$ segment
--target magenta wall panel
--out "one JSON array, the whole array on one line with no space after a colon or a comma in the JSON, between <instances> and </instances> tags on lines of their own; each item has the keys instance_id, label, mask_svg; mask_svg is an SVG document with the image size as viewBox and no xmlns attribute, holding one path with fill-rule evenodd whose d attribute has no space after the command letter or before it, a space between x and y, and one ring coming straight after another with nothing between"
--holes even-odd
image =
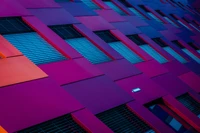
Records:
<instances>
[{"instance_id":1,"label":"magenta wall panel","mask_svg":"<svg viewBox=\"0 0 200 133\"><path fill-rule=\"evenodd\" d=\"M118 80L129 77L135 75L141 74L142 72L138 69L125 59L120 59L122 60L115 60L111 62L104 63L96 65L97 67L98 68L104 73L109 76L112 80Z\"/></svg>"},{"instance_id":2,"label":"magenta wall panel","mask_svg":"<svg viewBox=\"0 0 200 133\"><path fill-rule=\"evenodd\" d=\"M85 109L72 113L73 118L84 127L88 129L86 130L91 133L113 133L113 131L104 124L97 118L87 109Z\"/></svg>"},{"instance_id":3,"label":"magenta wall panel","mask_svg":"<svg viewBox=\"0 0 200 133\"><path fill-rule=\"evenodd\" d=\"M178 76L181 75L190 71L187 67L183 65L179 62L175 60L174 61L168 62L162 65L166 68L172 73ZM178 69L175 69L176 66Z\"/></svg>"},{"instance_id":4,"label":"magenta wall panel","mask_svg":"<svg viewBox=\"0 0 200 133\"><path fill-rule=\"evenodd\" d=\"M197 92L200 92L200 77L194 73L193 72L190 72L183 74L178 77L193 89Z\"/></svg>"},{"instance_id":5,"label":"magenta wall panel","mask_svg":"<svg viewBox=\"0 0 200 133\"><path fill-rule=\"evenodd\" d=\"M3 127L9 132L14 132L45 121L71 112L83 108L83 106L63 89L60 87L58 85L55 81L49 78L46 78L29 82L14 85L1 88L0 99L1 108L0 113L0 122Z\"/></svg>"},{"instance_id":6,"label":"magenta wall panel","mask_svg":"<svg viewBox=\"0 0 200 133\"><path fill-rule=\"evenodd\" d=\"M131 95L138 101L143 104L148 103L150 101L152 101L161 97L167 94L167 93L162 87L157 84L152 80L148 78L149 77L144 74L141 74L137 75L127 78L117 81L116 82L117 84ZM136 88L140 88L142 90L138 92L131 92Z\"/></svg>"},{"instance_id":7,"label":"magenta wall panel","mask_svg":"<svg viewBox=\"0 0 200 133\"><path fill-rule=\"evenodd\" d=\"M49 25L57 25L66 24L81 23L76 19L72 16L72 15L62 8L52 8L54 9L48 8L43 8L37 9L38 8L34 9L28 9L31 13L41 20L44 24Z\"/></svg>"},{"instance_id":8,"label":"magenta wall panel","mask_svg":"<svg viewBox=\"0 0 200 133\"><path fill-rule=\"evenodd\" d=\"M0 17L16 16L20 16L29 15L31 14L22 6L18 2L11 0L0 0ZM11 9L13 10L10 10Z\"/></svg>"},{"instance_id":9,"label":"magenta wall panel","mask_svg":"<svg viewBox=\"0 0 200 133\"><path fill-rule=\"evenodd\" d=\"M85 79L93 77L100 75L103 75L97 70L98 71L89 72L90 68L94 69L92 65L88 65L88 61L85 60L84 63L82 60L81 64L76 63L74 60L68 60L66 61L59 62L48 64L40 65L40 68L56 81L60 85L68 84L74 82ZM80 67L85 64L88 66L87 69ZM56 67L56 72L55 70ZM77 60L79 60L78 58Z\"/></svg>"},{"instance_id":10,"label":"magenta wall panel","mask_svg":"<svg viewBox=\"0 0 200 133\"><path fill-rule=\"evenodd\" d=\"M81 103L91 111L92 113L96 114L101 112L105 110L107 110L125 103L129 101L133 100L133 99L128 93L123 90L112 81L112 80L105 76L101 76L99 77L93 78L86 80L80 81L76 83L69 84L64 86L62 86L65 90L73 96ZM91 102L94 101L96 102Z\"/></svg>"},{"instance_id":11,"label":"magenta wall panel","mask_svg":"<svg viewBox=\"0 0 200 133\"><path fill-rule=\"evenodd\" d=\"M153 77L164 74L169 72L167 69L156 61L154 60L149 61L143 62L136 64L135 65L138 69L146 74L150 77Z\"/></svg>"},{"instance_id":12,"label":"magenta wall panel","mask_svg":"<svg viewBox=\"0 0 200 133\"><path fill-rule=\"evenodd\" d=\"M126 21L124 18L114 11L112 10L98 10L95 12L97 12L99 16L103 17L106 21L111 22L115 22Z\"/></svg>"},{"instance_id":13,"label":"magenta wall panel","mask_svg":"<svg viewBox=\"0 0 200 133\"><path fill-rule=\"evenodd\" d=\"M168 73L166 74L165 74L152 78L155 82L161 86L172 95L175 97L176 97L187 92L188 90L189 92L191 88L188 86L177 77L172 74Z\"/></svg>"},{"instance_id":14,"label":"magenta wall panel","mask_svg":"<svg viewBox=\"0 0 200 133\"><path fill-rule=\"evenodd\" d=\"M59 4L56 3L55 0L18 0L20 4L21 3L25 8L51 8L49 7L54 8L60 7Z\"/></svg>"},{"instance_id":15,"label":"magenta wall panel","mask_svg":"<svg viewBox=\"0 0 200 133\"><path fill-rule=\"evenodd\" d=\"M82 17L75 17L88 28L93 31L103 30L107 30L114 29L114 27L104 19L102 17L98 16L86 16ZM95 22L97 23L94 23Z\"/></svg>"}]
</instances>

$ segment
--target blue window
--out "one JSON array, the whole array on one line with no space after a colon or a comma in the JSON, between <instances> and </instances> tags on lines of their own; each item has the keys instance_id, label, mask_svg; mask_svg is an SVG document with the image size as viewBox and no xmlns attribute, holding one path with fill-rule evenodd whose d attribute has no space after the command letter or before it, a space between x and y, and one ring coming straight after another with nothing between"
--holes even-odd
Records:
<instances>
[{"instance_id":1,"label":"blue window","mask_svg":"<svg viewBox=\"0 0 200 133\"><path fill-rule=\"evenodd\" d=\"M105 0L107 1L103 0L106 5L107 5L112 9L121 15L128 15L113 3L110 1L109 1Z\"/></svg>"},{"instance_id":2,"label":"blue window","mask_svg":"<svg viewBox=\"0 0 200 133\"><path fill-rule=\"evenodd\" d=\"M131 50L125 45L121 42L119 41L117 42L115 42L109 43L110 46L120 54L126 59L130 62L134 64L139 62L143 62L144 60L139 56Z\"/></svg>"},{"instance_id":3,"label":"blue window","mask_svg":"<svg viewBox=\"0 0 200 133\"><path fill-rule=\"evenodd\" d=\"M186 132L189 131L193 132L194 131L195 133L195 129L193 129L188 123L184 122L184 124L188 125L185 127L184 126L181 122L181 121L185 121L183 119L174 112L168 107L164 104L162 100L157 100L150 103L149 103L146 105L145 106L155 115L162 121L173 129L175 132L180 133Z\"/></svg>"},{"instance_id":4,"label":"blue window","mask_svg":"<svg viewBox=\"0 0 200 133\"><path fill-rule=\"evenodd\" d=\"M185 59L175 51L171 48L169 47L164 47L165 52L166 51L176 59L180 62L183 63L187 63L187 60Z\"/></svg>"},{"instance_id":5,"label":"blue window","mask_svg":"<svg viewBox=\"0 0 200 133\"><path fill-rule=\"evenodd\" d=\"M83 38L70 39L66 39L66 42L70 44L71 46L81 54L87 59L94 64L97 64L105 62L111 61L111 59L95 46L88 40L86 38L82 37Z\"/></svg>"},{"instance_id":6,"label":"blue window","mask_svg":"<svg viewBox=\"0 0 200 133\"><path fill-rule=\"evenodd\" d=\"M76 123L74 121L70 114L68 114L63 116L44 122L39 124L22 130L21 130L16 133L51 133L49 132L54 133L85 133L87 132Z\"/></svg>"},{"instance_id":7,"label":"blue window","mask_svg":"<svg viewBox=\"0 0 200 133\"><path fill-rule=\"evenodd\" d=\"M165 63L169 61L165 58L153 48L147 44L145 44L147 43L143 41L139 36L135 34L136 35L128 35L127 37L134 42L139 46L140 46L141 50L142 49L156 60L160 63Z\"/></svg>"},{"instance_id":8,"label":"blue window","mask_svg":"<svg viewBox=\"0 0 200 133\"><path fill-rule=\"evenodd\" d=\"M165 63L169 61L165 58L163 56L150 46L148 45L141 45L140 48L141 48L156 60L160 63Z\"/></svg>"},{"instance_id":9,"label":"blue window","mask_svg":"<svg viewBox=\"0 0 200 133\"><path fill-rule=\"evenodd\" d=\"M180 62L182 63L186 63L188 61L186 60L180 55L170 47L163 42L160 38L153 38L152 40L160 46L167 52Z\"/></svg>"},{"instance_id":10,"label":"blue window","mask_svg":"<svg viewBox=\"0 0 200 133\"><path fill-rule=\"evenodd\" d=\"M111 61L111 58L107 56L107 55L94 45L87 39L80 34L76 29L74 29L72 25L58 25L56 26L50 26L51 29L55 32L62 38L71 46L82 55L92 63L94 64L98 64L101 63Z\"/></svg>"},{"instance_id":11,"label":"blue window","mask_svg":"<svg viewBox=\"0 0 200 133\"><path fill-rule=\"evenodd\" d=\"M96 116L111 129L116 133L154 133L156 132L152 130L151 127L144 122L137 116L130 111L126 106L127 105L123 105L116 107L101 113L97 114Z\"/></svg>"},{"instance_id":12,"label":"blue window","mask_svg":"<svg viewBox=\"0 0 200 133\"><path fill-rule=\"evenodd\" d=\"M96 10L97 9L102 9L100 7L93 2L91 1L93 0L81 0L82 2L92 9Z\"/></svg>"},{"instance_id":13,"label":"blue window","mask_svg":"<svg viewBox=\"0 0 200 133\"><path fill-rule=\"evenodd\" d=\"M141 19L145 20L146 18L138 11L136 9L132 7L128 8L136 15Z\"/></svg>"},{"instance_id":14,"label":"blue window","mask_svg":"<svg viewBox=\"0 0 200 133\"><path fill-rule=\"evenodd\" d=\"M113 35L111 35L113 34L109 32L111 31L98 31L94 33L96 34L103 40L107 43L116 51L126 59L130 62L133 63L138 63L143 61L143 59L135 53L124 44L120 41Z\"/></svg>"},{"instance_id":15,"label":"blue window","mask_svg":"<svg viewBox=\"0 0 200 133\"><path fill-rule=\"evenodd\" d=\"M34 32L30 32L28 33L11 34L3 35L12 45L13 45L26 56L33 62L38 65L40 64L44 64L52 62L62 61L67 59L55 49L47 42L41 37L36 33Z\"/></svg>"},{"instance_id":16,"label":"blue window","mask_svg":"<svg viewBox=\"0 0 200 133\"><path fill-rule=\"evenodd\" d=\"M172 43L173 43L177 46L184 52L194 60L198 63L200 64L200 59L187 49L183 46L182 46L180 42L176 40L172 41Z\"/></svg>"}]
</instances>

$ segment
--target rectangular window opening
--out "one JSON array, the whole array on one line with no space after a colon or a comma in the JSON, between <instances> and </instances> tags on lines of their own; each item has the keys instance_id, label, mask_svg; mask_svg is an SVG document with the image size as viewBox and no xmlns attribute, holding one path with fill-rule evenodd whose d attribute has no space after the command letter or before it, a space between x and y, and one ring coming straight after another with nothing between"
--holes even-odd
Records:
<instances>
[{"instance_id":1,"label":"rectangular window opening","mask_svg":"<svg viewBox=\"0 0 200 133\"><path fill-rule=\"evenodd\" d=\"M81 0L82 2L92 9L96 10L101 9L98 5L91 0Z\"/></svg>"},{"instance_id":2,"label":"rectangular window opening","mask_svg":"<svg viewBox=\"0 0 200 133\"><path fill-rule=\"evenodd\" d=\"M119 14L124 16L127 15L125 12L112 2L113 1L107 0L103 0L104 3L116 12L119 13Z\"/></svg>"},{"instance_id":3,"label":"rectangular window opening","mask_svg":"<svg viewBox=\"0 0 200 133\"><path fill-rule=\"evenodd\" d=\"M149 109L149 111L150 111L157 117L167 125L172 128L175 132L180 132L195 131L190 125L174 112L166 105L164 103L162 99L158 99L150 103L146 104L145 103L145 107Z\"/></svg>"},{"instance_id":4,"label":"rectangular window opening","mask_svg":"<svg viewBox=\"0 0 200 133\"><path fill-rule=\"evenodd\" d=\"M102 51L97 47L94 45L86 38L76 30L73 26L74 25L58 25L56 26L50 26L51 29L55 32L62 38L72 47L92 63L94 64L98 64L111 61L112 59L109 57Z\"/></svg>"},{"instance_id":5,"label":"rectangular window opening","mask_svg":"<svg viewBox=\"0 0 200 133\"><path fill-rule=\"evenodd\" d=\"M119 40L113 35L111 35L113 34L109 32L111 31L98 31L94 33L96 34L103 40L107 43L108 43L110 47L111 47L126 59L130 62L134 64L137 63L142 62L143 60L142 58L129 48Z\"/></svg>"},{"instance_id":6,"label":"rectangular window opening","mask_svg":"<svg viewBox=\"0 0 200 133\"><path fill-rule=\"evenodd\" d=\"M97 114L96 116L105 124L116 133L126 133L130 132L141 133L155 133L155 131L148 125L136 115L127 108L126 105L123 105L116 107L101 113Z\"/></svg>"}]
</instances>

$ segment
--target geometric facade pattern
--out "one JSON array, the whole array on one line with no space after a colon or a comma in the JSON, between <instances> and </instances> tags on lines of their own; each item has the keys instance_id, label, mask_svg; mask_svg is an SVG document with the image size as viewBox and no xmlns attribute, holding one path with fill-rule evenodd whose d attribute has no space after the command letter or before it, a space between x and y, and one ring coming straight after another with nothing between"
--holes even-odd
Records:
<instances>
[{"instance_id":1,"label":"geometric facade pattern","mask_svg":"<svg viewBox=\"0 0 200 133\"><path fill-rule=\"evenodd\" d=\"M16 0L0 0L0 132L19 133L44 132L42 133L57 132L61 133L74 132L111 133L115 132L124 133L134 132L141 133L152 133L156 132L165 133L196 133L200 132L200 11L200 2L196 0L155 0L151 1L143 0L138 1L133 0Z\"/></svg>"}]
</instances>

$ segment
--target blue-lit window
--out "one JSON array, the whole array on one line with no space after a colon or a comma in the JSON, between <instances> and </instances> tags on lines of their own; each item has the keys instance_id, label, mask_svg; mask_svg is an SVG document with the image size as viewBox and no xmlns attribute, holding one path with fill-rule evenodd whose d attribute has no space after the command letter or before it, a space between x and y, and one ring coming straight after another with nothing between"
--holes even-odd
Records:
<instances>
[{"instance_id":1,"label":"blue-lit window","mask_svg":"<svg viewBox=\"0 0 200 133\"><path fill-rule=\"evenodd\" d=\"M87 39L83 37L83 38L70 39L66 39L66 42L69 44L76 50L91 62L94 64L97 64L105 62L111 61L111 59L95 46L88 40Z\"/></svg>"},{"instance_id":2,"label":"blue-lit window","mask_svg":"<svg viewBox=\"0 0 200 133\"><path fill-rule=\"evenodd\" d=\"M187 49L183 46L176 40L172 41L172 43L173 43L180 48L182 48L180 49L184 52L194 60L198 63L200 64L200 58L199 58Z\"/></svg>"},{"instance_id":3,"label":"blue-lit window","mask_svg":"<svg viewBox=\"0 0 200 133\"><path fill-rule=\"evenodd\" d=\"M142 14L138 11L136 11L138 10L132 7L128 8L136 15L141 19L145 20L146 18L142 15L144 14Z\"/></svg>"},{"instance_id":4,"label":"blue-lit window","mask_svg":"<svg viewBox=\"0 0 200 133\"><path fill-rule=\"evenodd\" d=\"M143 59L131 50L125 45L121 42L119 41L117 42L108 43L111 47L124 57L126 59L130 62L134 64L140 62L144 61Z\"/></svg>"},{"instance_id":5,"label":"blue-lit window","mask_svg":"<svg viewBox=\"0 0 200 133\"><path fill-rule=\"evenodd\" d=\"M195 129L194 129L187 123L179 116L175 113L162 102L162 100L158 100L160 101L152 101L154 102L146 105L145 105L148 109L162 121L170 127L176 132L179 133L183 133L187 131L195 132ZM183 122L184 121L184 123L185 124L183 125ZM183 126L188 125L185 127Z\"/></svg>"},{"instance_id":6,"label":"blue-lit window","mask_svg":"<svg viewBox=\"0 0 200 133\"><path fill-rule=\"evenodd\" d=\"M6 39L20 51L26 56L33 62L38 65L41 64L45 64L47 63L61 61L67 59L55 49L41 37L36 33L34 32L29 32L31 33L27 33L11 34L3 35Z\"/></svg>"},{"instance_id":7,"label":"blue-lit window","mask_svg":"<svg viewBox=\"0 0 200 133\"><path fill-rule=\"evenodd\" d=\"M95 64L97 64L105 62L111 61L111 58L107 56L107 55L94 45L87 39L80 34L76 29L74 29L72 25L58 25L56 26L50 26L51 29L55 32L62 38L71 46L82 55L92 63Z\"/></svg>"},{"instance_id":8,"label":"blue-lit window","mask_svg":"<svg viewBox=\"0 0 200 133\"><path fill-rule=\"evenodd\" d=\"M160 63L165 63L169 61L165 58L153 48L147 44L146 45L146 41L145 43L138 35L131 35L127 36L127 37L137 44L141 48L147 53Z\"/></svg>"},{"instance_id":9,"label":"blue-lit window","mask_svg":"<svg viewBox=\"0 0 200 133\"><path fill-rule=\"evenodd\" d=\"M180 62L182 63L186 63L188 61L185 59L170 47L163 42L160 38L153 38L152 40L160 46L167 52Z\"/></svg>"},{"instance_id":10,"label":"blue-lit window","mask_svg":"<svg viewBox=\"0 0 200 133\"><path fill-rule=\"evenodd\" d=\"M111 31L98 31L94 33L96 34L103 40L107 43L116 51L126 59L130 62L135 64L136 63L142 62L143 60L143 59L130 49L124 44L120 41L114 36L109 32Z\"/></svg>"},{"instance_id":11,"label":"blue-lit window","mask_svg":"<svg viewBox=\"0 0 200 133\"><path fill-rule=\"evenodd\" d=\"M67 59L55 49L46 41L29 27L29 26L24 23L21 18L17 17L10 17L8 18L0 18L0 34L1 34L13 45L19 50L27 57L33 62L36 64L44 64L52 62L55 62Z\"/></svg>"},{"instance_id":12,"label":"blue-lit window","mask_svg":"<svg viewBox=\"0 0 200 133\"><path fill-rule=\"evenodd\" d=\"M92 9L97 10L98 9L102 9L91 0L81 0L82 2Z\"/></svg>"},{"instance_id":13,"label":"blue-lit window","mask_svg":"<svg viewBox=\"0 0 200 133\"><path fill-rule=\"evenodd\" d=\"M117 6L112 2L111 1L103 0L105 4L115 11L121 15L128 15L123 11Z\"/></svg>"},{"instance_id":14,"label":"blue-lit window","mask_svg":"<svg viewBox=\"0 0 200 133\"><path fill-rule=\"evenodd\" d=\"M101 113L97 114L96 116L105 124L116 133L155 133L155 131L151 129L151 127L144 122L136 115L131 112L125 105L121 105L121 106L116 107Z\"/></svg>"}]
</instances>

